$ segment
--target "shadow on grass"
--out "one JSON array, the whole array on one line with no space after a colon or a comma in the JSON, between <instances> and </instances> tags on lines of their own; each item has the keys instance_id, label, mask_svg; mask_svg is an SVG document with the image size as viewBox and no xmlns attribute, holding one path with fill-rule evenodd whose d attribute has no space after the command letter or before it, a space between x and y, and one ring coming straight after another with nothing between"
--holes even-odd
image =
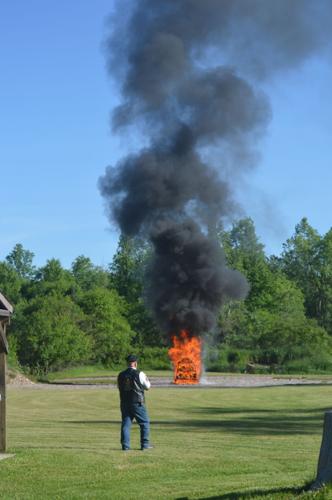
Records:
<instances>
[{"instance_id":1,"label":"shadow on grass","mask_svg":"<svg viewBox=\"0 0 332 500\"><path fill-rule=\"evenodd\" d=\"M17 454L23 452L29 451L34 452L43 452L47 451L48 453L53 452L55 453L60 451L62 452L64 451L78 453L91 453L95 455L104 455L109 456L109 452L119 452L122 456L123 452L120 443L116 444L112 443L103 447L99 446L80 446L75 444L71 445L50 445L44 444L15 446L15 448L13 448L13 452ZM129 451L142 453L140 447L134 447ZM2 498L1 493L0 494L0 498Z\"/></svg>"},{"instance_id":2,"label":"shadow on grass","mask_svg":"<svg viewBox=\"0 0 332 500\"><path fill-rule=\"evenodd\" d=\"M152 422L152 424L164 426L172 426L175 431L184 429L181 428L200 429L207 429L217 431L224 431L244 434L245 435L301 435L317 433L321 433L321 418L315 417L290 417L277 416L273 418L253 417L240 419L224 420L212 420L208 419L202 420L184 420L175 422L167 421L160 421Z\"/></svg>"},{"instance_id":3,"label":"shadow on grass","mask_svg":"<svg viewBox=\"0 0 332 500\"><path fill-rule=\"evenodd\" d=\"M213 419L209 418L201 419L171 420L152 420L151 425L155 427L161 427L170 428L174 431L183 432L184 429L196 430L223 431L238 433L245 435L272 435L276 436L281 435L293 435L320 434L322 428L323 412L307 412L307 414L282 414L278 413L265 415L260 413L254 415L244 409L240 412L244 414L242 418ZM117 420L78 420L62 421L62 423L78 425L120 425L121 419Z\"/></svg>"},{"instance_id":4,"label":"shadow on grass","mask_svg":"<svg viewBox=\"0 0 332 500\"><path fill-rule=\"evenodd\" d=\"M259 497L265 497L268 495L291 495L284 498L292 499L303 493L307 490L307 487L299 488L293 488L289 487L287 488L277 488L266 490L260 489L243 492L235 492L209 497L199 497L199 500L242 500L254 498ZM175 500L189 500L191 497L179 497Z\"/></svg>"},{"instance_id":5,"label":"shadow on grass","mask_svg":"<svg viewBox=\"0 0 332 500\"><path fill-rule=\"evenodd\" d=\"M326 411L331 411L331 407L323 408L309 408L305 409L301 408L292 408L294 409L286 408L279 408L275 409L269 408L258 409L241 407L237 408L210 407L209 407L202 407L194 409L190 409L191 412L199 413L212 414L245 414L260 414L277 413L280 415L293 413L302 414L312 413L323 416Z\"/></svg>"},{"instance_id":6,"label":"shadow on grass","mask_svg":"<svg viewBox=\"0 0 332 500\"><path fill-rule=\"evenodd\" d=\"M97 425L112 425L116 424L119 425L121 424L121 420L120 419L115 421L109 420L73 420L61 421L57 421L58 423L73 424L77 424L90 425L88 424Z\"/></svg>"}]
</instances>

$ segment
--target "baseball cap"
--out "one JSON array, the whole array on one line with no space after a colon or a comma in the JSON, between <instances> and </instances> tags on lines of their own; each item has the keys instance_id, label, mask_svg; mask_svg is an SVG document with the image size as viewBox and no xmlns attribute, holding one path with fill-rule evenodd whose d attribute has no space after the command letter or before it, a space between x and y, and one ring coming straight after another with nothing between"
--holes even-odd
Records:
<instances>
[{"instance_id":1,"label":"baseball cap","mask_svg":"<svg viewBox=\"0 0 332 500\"><path fill-rule=\"evenodd\" d=\"M129 363L138 361L138 357L136 355L132 354L131 354L127 356L126 361Z\"/></svg>"}]
</instances>

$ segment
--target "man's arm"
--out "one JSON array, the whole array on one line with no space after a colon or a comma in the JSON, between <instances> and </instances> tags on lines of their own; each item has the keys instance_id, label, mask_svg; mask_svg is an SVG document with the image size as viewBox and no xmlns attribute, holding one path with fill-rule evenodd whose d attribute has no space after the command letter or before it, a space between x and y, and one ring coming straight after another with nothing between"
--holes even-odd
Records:
<instances>
[{"instance_id":1,"label":"man's arm","mask_svg":"<svg viewBox=\"0 0 332 500\"><path fill-rule=\"evenodd\" d=\"M151 384L148 378L145 373L141 371L139 375L140 381L140 382L145 390L149 390L151 386Z\"/></svg>"}]
</instances>

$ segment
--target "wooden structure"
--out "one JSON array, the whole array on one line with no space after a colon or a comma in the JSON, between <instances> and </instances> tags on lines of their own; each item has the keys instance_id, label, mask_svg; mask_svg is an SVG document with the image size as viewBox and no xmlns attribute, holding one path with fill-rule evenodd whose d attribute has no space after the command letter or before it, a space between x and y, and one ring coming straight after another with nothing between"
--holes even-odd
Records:
<instances>
[{"instance_id":1,"label":"wooden structure","mask_svg":"<svg viewBox=\"0 0 332 500\"><path fill-rule=\"evenodd\" d=\"M6 327L10 320L10 317L14 309L4 296L0 292L0 453L6 451L6 356L8 353L8 345L6 335Z\"/></svg>"}]
</instances>

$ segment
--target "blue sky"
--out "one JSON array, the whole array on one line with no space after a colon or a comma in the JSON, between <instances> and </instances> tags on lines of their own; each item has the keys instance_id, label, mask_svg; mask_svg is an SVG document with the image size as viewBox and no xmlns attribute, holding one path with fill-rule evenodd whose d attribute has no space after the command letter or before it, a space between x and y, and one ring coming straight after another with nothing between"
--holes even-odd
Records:
<instances>
[{"instance_id":1,"label":"blue sky","mask_svg":"<svg viewBox=\"0 0 332 500\"><path fill-rule=\"evenodd\" d=\"M0 5L0 98L1 102L0 129L1 201L0 224L0 260L4 258L17 242L34 252L36 265L42 265L51 257L59 258L66 268L77 256L83 254L91 258L96 265L108 265L117 246L118 233L109 224L105 216L102 199L97 188L97 181L107 165L112 164L127 151L125 141L112 136L109 124L111 110L115 102L115 90L106 73L102 44L106 31L105 20L112 7L111 0L77 1L11 0ZM304 215L321 234L331 228L330 193L332 182L331 154L332 106L332 62L318 59L307 61L305 66L282 76L264 88L272 102L273 118L266 136L260 143L261 163L237 188L237 195L246 213L254 219L258 234L269 253L279 253L285 240L292 234L295 225Z\"/></svg>"}]
</instances>

